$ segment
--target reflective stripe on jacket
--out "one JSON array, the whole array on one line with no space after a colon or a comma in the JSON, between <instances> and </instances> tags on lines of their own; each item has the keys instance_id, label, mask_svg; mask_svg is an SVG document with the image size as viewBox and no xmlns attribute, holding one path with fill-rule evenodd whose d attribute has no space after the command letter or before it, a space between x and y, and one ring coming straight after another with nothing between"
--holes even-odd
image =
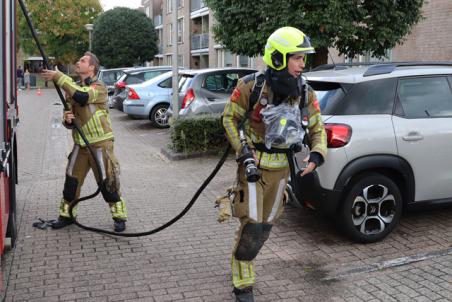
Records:
<instances>
[{"instance_id":1,"label":"reflective stripe on jacket","mask_svg":"<svg viewBox=\"0 0 452 302\"><path fill-rule=\"evenodd\" d=\"M248 111L249 105L249 98L253 89L254 81L246 77L239 80L237 86L226 105L223 114L223 125L225 129L227 137L238 156L242 148L239 138L237 127L240 122L244 119ZM327 137L321 117L319 105L314 91L310 88L308 100L308 123L307 130L309 137L311 152L318 152L325 160L327 152ZM250 113L251 116L245 121L245 130L250 147L253 147L253 143L265 143L265 126L262 120L254 118L253 110L257 110L260 101L257 101ZM281 153L271 154L264 152L257 151L260 167L266 169L279 169L288 167L288 163L286 155ZM267 98L270 104L272 103L273 93L266 83L263 88L261 98ZM295 104L299 104L300 98L295 98L291 101Z\"/></svg>"},{"instance_id":2,"label":"reflective stripe on jacket","mask_svg":"<svg viewBox=\"0 0 452 302\"><path fill-rule=\"evenodd\" d=\"M67 94L67 100L70 107L75 116L75 120L78 124L90 144L108 140L113 140L114 137L107 106L107 99L108 93L105 85L96 78L92 78L90 84L81 83L80 85L76 83L68 76L58 72L55 78L56 82ZM82 146L86 145L77 130L74 129L72 133L73 139L75 144ZM74 95L78 96L83 95L86 101L82 104L74 100Z\"/></svg>"}]
</instances>

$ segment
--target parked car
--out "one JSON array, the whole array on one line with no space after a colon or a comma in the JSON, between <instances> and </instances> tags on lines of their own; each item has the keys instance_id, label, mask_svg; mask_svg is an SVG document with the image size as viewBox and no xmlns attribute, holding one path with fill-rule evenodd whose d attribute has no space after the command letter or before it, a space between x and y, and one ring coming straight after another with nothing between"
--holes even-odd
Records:
<instances>
[{"instance_id":1,"label":"parked car","mask_svg":"<svg viewBox=\"0 0 452 302\"><path fill-rule=\"evenodd\" d=\"M172 66L155 66L153 67L141 67L128 69L124 70L124 73L115 84L115 88L113 96L113 104L116 109L123 111L123 103L127 96L125 89L126 86L132 84L137 84L151 79L157 76L172 70Z\"/></svg>"},{"instance_id":2,"label":"parked car","mask_svg":"<svg viewBox=\"0 0 452 302\"><path fill-rule=\"evenodd\" d=\"M252 73L258 72L254 69L244 68L219 68L215 69L208 69L188 70L180 72L181 77L179 81L179 105L180 107L179 116L186 116L203 113L215 113L222 112L226 103L229 99L232 92L236 86L238 79Z\"/></svg>"},{"instance_id":3,"label":"parked car","mask_svg":"<svg viewBox=\"0 0 452 302\"><path fill-rule=\"evenodd\" d=\"M152 79L139 84L134 84L126 86L127 97L123 104L124 112L131 116L141 118L148 118L156 128L165 128L169 127L168 122L168 118L166 114L168 107L170 106L172 94L172 72L167 72Z\"/></svg>"},{"instance_id":4,"label":"parked car","mask_svg":"<svg viewBox=\"0 0 452 302\"><path fill-rule=\"evenodd\" d=\"M329 152L324 164L313 173L290 181L297 199L312 207L320 209L335 219L351 239L358 242L375 242L387 236L397 225L404 208L452 202L452 162L450 155L452 148L452 62L439 63L412 62L379 64L366 67L355 67L337 66L329 70L306 73L310 85L316 91L326 128Z\"/></svg>"},{"instance_id":5,"label":"parked car","mask_svg":"<svg viewBox=\"0 0 452 302\"><path fill-rule=\"evenodd\" d=\"M109 108L112 108L112 95L113 97L115 87L114 86L115 82L122 76L124 72L123 71L128 68L116 68L112 69L105 69L99 70L97 77L97 78L105 84L107 88L108 92L108 102Z\"/></svg>"}]
</instances>

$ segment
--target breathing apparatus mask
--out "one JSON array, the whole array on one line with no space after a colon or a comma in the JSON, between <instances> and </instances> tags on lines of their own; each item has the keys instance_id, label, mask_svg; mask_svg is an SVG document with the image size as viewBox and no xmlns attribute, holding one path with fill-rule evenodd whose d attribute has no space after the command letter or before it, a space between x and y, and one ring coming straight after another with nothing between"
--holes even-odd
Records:
<instances>
[{"instance_id":1,"label":"breathing apparatus mask","mask_svg":"<svg viewBox=\"0 0 452 302\"><path fill-rule=\"evenodd\" d=\"M268 106L261 112L265 127L265 146L269 149L273 147L280 148L286 148L295 144L302 144L305 133L305 131L302 126L300 110L298 105L292 105L285 103L275 106Z\"/></svg>"}]
</instances>

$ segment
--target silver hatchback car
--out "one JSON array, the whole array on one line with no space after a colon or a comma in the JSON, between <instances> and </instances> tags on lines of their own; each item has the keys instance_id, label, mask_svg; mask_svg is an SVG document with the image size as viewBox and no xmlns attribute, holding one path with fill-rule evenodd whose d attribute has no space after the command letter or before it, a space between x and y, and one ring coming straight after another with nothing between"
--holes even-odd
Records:
<instances>
[{"instance_id":1,"label":"silver hatchback car","mask_svg":"<svg viewBox=\"0 0 452 302\"><path fill-rule=\"evenodd\" d=\"M179 90L179 104L180 108L179 115L184 116L206 113L218 113L223 111L226 103L229 99L232 92L236 86L238 79L252 73L258 72L257 70L246 68L218 68L214 69L205 69L180 71Z\"/></svg>"},{"instance_id":2,"label":"silver hatchback car","mask_svg":"<svg viewBox=\"0 0 452 302\"><path fill-rule=\"evenodd\" d=\"M314 172L304 177L292 180L291 184L297 200L306 205L323 210L327 214L335 218L347 235L357 242L374 242L382 239L392 231L399 221L403 208L435 204L452 203L452 62L407 62L380 64L365 67L331 66L326 70L306 73L310 85L317 93L327 134L329 152L324 164Z\"/></svg>"}]
</instances>

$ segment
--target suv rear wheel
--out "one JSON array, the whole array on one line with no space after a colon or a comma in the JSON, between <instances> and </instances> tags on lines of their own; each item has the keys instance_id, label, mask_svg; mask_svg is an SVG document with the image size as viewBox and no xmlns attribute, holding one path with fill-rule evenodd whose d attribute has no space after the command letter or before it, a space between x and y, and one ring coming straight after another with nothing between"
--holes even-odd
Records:
<instances>
[{"instance_id":1,"label":"suv rear wheel","mask_svg":"<svg viewBox=\"0 0 452 302\"><path fill-rule=\"evenodd\" d=\"M345 199L342 207L339 213L340 224L342 225L345 232L353 241L364 243L369 243L379 241L389 234L399 222L402 210L402 199L400 191L396 184L389 178L383 175L375 173L371 173L351 184L351 187Z\"/></svg>"},{"instance_id":2,"label":"suv rear wheel","mask_svg":"<svg viewBox=\"0 0 452 302\"><path fill-rule=\"evenodd\" d=\"M169 126L168 122L168 118L166 114L169 107L169 105L167 104L157 104L152 110L149 117L154 126L158 128L168 128Z\"/></svg>"}]
</instances>

